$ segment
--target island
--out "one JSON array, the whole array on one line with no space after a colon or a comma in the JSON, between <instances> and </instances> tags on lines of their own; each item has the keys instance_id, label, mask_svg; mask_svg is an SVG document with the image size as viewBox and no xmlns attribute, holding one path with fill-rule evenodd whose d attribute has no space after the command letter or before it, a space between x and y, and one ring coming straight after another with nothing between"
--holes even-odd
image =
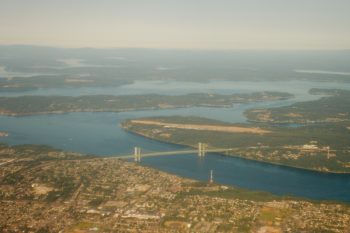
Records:
<instances>
[{"instance_id":1,"label":"island","mask_svg":"<svg viewBox=\"0 0 350 233\"><path fill-rule=\"evenodd\" d=\"M196 148L199 142L204 143L208 149L223 148L229 148L232 149L224 154L227 156L234 156L263 162L305 169L323 172L342 173L350 173L350 150L349 146L350 136L349 126L338 124L315 125L295 127L290 127L261 124L233 124L200 117L190 116L174 116L170 117L155 117L127 120L121 125L125 130L142 136L161 141L171 143L189 146Z\"/></svg>"},{"instance_id":2,"label":"island","mask_svg":"<svg viewBox=\"0 0 350 233\"><path fill-rule=\"evenodd\" d=\"M237 103L245 103L265 101L275 101L288 99L294 97L291 94L282 92L258 92L256 93L244 93L225 95L206 93L197 93L177 96L150 94L140 95L127 95L123 96L103 95L96 95L72 97L68 96L31 96L9 97L0 97L0 115L20 116L29 115L76 112L118 112L138 110L169 109L175 108L198 107L231 107Z\"/></svg>"},{"instance_id":3,"label":"island","mask_svg":"<svg viewBox=\"0 0 350 233\"><path fill-rule=\"evenodd\" d=\"M6 132L4 132L0 131L0 137L7 137L10 135Z\"/></svg>"},{"instance_id":4,"label":"island","mask_svg":"<svg viewBox=\"0 0 350 233\"><path fill-rule=\"evenodd\" d=\"M325 202L307 200L294 197L283 197L264 192L251 191L217 184L186 179L134 163L116 158L100 157L60 151L46 146L30 145L9 146L1 143L0 148L0 232L7 232L198 232L316 232L346 232L349 228L350 208L348 204L333 202Z\"/></svg>"}]
</instances>

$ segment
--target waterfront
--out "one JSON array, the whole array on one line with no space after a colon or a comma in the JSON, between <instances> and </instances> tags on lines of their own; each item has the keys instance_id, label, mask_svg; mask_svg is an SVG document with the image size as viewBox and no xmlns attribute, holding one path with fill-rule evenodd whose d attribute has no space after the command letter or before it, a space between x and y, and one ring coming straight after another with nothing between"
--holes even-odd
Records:
<instances>
[{"instance_id":1,"label":"waterfront","mask_svg":"<svg viewBox=\"0 0 350 233\"><path fill-rule=\"evenodd\" d=\"M73 113L58 115L19 117L0 117L0 127L9 133L9 137L0 140L12 144L43 144L70 151L102 155L128 154L133 152L133 147L137 145L144 151L164 151L185 149L181 146L173 145L150 140L124 131L117 125L125 119L154 115L192 114L209 111L206 109L185 109L139 112L113 113ZM142 159L142 164L175 174L204 181L208 180L209 170L214 170L215 181L224 184L232 185L255 190L263 190L282 195L296 195L302 197L317 199L326 199L350 202L350 175L328 174L307 171L277 166L236 158L227 157L216 154L208 154L203 160L194 155L182 155L148 158ZM215 109L210 112L214 115Z\"/></svg>"},{"instance_id":2,"label":"waterfront","mask_svg":"<svg viewBox=\"0 0 350 233\"><path fill-rule=\"evenodd\" d=\"M139 146L145 151L164 151L182 149L184 147L150 140L124 131L119 126L124 120L150 116L192 115L206 117L230 122L241 123L246 121L242 113L247 109L257 107L275 107L290 104L296 101L315 99L320 97L307 94L308 88L326 86L327 83L322 84L316 83L314 87L307 81L304 86L298 82L294 85L279 85L268 88L271 83L262 83L249 91L255 91L262 89L273 90L285 88L279 91L288 91L298 97L291 100L273 102L242 104L236 105L231 108L194 108L148 111L142 111L115 113L76 113L20 117L0 117L0 130L10 133L8 137L1 138L1 142L12 144L40 144L52 146L59 149L97 155L112 155L132 153L134 146ZM203 159L199 159L196 155L183 155L142 159L143 164L182 176L207 181L210 169L214 170L215 181L223 184L227 184L255 190L263 190L282 195L295 195L308 198L336 200L350 202L350 176L318 173L266 164L235 158L230 158L215 154L210 154ZM141 93L166 92L161 88L165 84L154 82L147 86L135 88L141 83L119 88L128 90L127 93L133 93L130 89L142 90ZM236 89L226 85L218 85L210 91L228 93L248 90L242 87L242 83ZM208 91L201 89L205 84L190 88L184 88L183 92L195 92ZM348 84L341 84L344 89L350 89ZM340 84L335 83L329 86L333 88ZM172 94L183 94L175 91ZM47 94L53 90L47 89ZM79 93L79 89L74 93ZM300 86L299 90L296 86ZM222 88L226 87L226 91Z\"/></svg>"}]
</instances>

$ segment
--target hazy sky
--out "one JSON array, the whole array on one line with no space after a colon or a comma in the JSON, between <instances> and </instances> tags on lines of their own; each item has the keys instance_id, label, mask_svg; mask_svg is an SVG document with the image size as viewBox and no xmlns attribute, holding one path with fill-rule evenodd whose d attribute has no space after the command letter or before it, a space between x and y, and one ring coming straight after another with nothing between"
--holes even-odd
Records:
<instances>
[{"instance_id":1,"label":"hazy sky","mask_svg":"<svg viewBox=\"0 0 350 233\"><path fill-rule=\"evenodd\" d=\"M45 45L65 47L129 47L174 48L233 49L350 49L350 0L0 0L0 44L26 44Z\"/></svg>"}]
</instances>

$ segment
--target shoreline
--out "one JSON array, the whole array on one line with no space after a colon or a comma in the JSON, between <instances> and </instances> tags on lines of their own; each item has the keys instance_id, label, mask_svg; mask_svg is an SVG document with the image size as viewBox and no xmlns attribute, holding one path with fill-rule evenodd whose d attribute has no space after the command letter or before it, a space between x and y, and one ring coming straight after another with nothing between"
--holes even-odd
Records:
<instances>
[{"instance_id":1,"label":"shoreline","mask_svg":"<svg viewBox=\"0 0 350 233\"><path fill-rule=\"evenodd\" d=\"M222 183L218 182L214 182L213 185L222 186L226 186L233 189L244 192L251 193L260 193L265 194L274 198L277 200L303 201L318 204L324 203L333 204L340 204L350 206L350 201L339 200L335 199L327 199L323 198L321 199L313 198L290 194L277 194L269 191L258 189L254 189L242 187L235 185ZM53 147L47 147L44 145L29 144L27 145L18 145L2 144L13 148L24 146L34 147L34 151L35 150L42 147L48 148L50 151L61 154L70 154L73 158L65 157L61 157L63 158L56 157L56 161L100 161L112 159L108 155L102 156L98 155L84 154L62 150L58 150ZM180 175L173 172L166 171L150 165L145 164L141 163L136 163L137 166L139 166L173 176L182 179L200 183L207 184L207 181L185 176ZM136 164L130 159L124 159L116 157L112 157L113 160L120 160L126 163L131 164ZM180 146L184 146L184 145L166 142L163 143L176 145ZM219 153L213 153L218 155L225 156ZM58 154L53 154L53 159ZM234 158L241 159L245 158L236 157ZM258 161L251 160L255 162L260 162ZM154 138L149 140L155 140ZM49 160L43 160L46 161L51 161ZM133 134L133 132L129 132Z\"/></svg>"},{"instance_id":2,"label":"shoreline","mask_svg":"<svg viewBox=\"0 0 350 233\"><path fill-rule=\"evenodd\" d=\"M269 165L282 167L284 168L301 170L320 174L341 175L350 175L350 172L346 172L328 171L323 171L312 169L305 168L296 166L292 166L270 162L249 158L237 155L232 155L230 154L228 155L220 153L214 153L222 156L235 158L265 164ZM174 145L196 148L192 145L181 144L173 142L160 140L160 139L153 138L138 132L134 131L132 131L122 126L121 127L122 129L129 133L144 137L151 140L157 141L162 143L166 143Z\"/></svg>"},{"instance_id":3,"label":"shoreline","mask_svg":"<svg viewBox=\"0 0 350 233\"><path fill-rule=\"evenodd\" d=\"M100 95L76 96L44 96L46 97L35 96L1 97L0 115L11 116L26 116L52 114L60 114L72 112L122 112L142 110L172 109L183 108L201 107L206 108L231 108L237 104L259 103L266 102L275 102L293 98L293 94L281 92L255 92L243 95L237 94L225 95L202 93L197 93L173 96L152 94L142 95L132 95L128 96L124 95L118 96Z\"/></svg>"}]
</instances>

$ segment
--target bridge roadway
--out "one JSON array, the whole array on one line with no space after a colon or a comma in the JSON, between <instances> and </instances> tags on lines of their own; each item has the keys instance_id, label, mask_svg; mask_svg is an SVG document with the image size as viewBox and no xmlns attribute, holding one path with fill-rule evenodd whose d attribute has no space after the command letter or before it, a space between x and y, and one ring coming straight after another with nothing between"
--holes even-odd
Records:
<instances>
[{"instance_id":1,"label":"bridge roadway","mask_svg":"<svg viewBox=\"0 0 350 233\"><path fill-rule=\"evenodd\" d=\"M165 156L172 155L191 154L196 154L198 153L198 149L195 149L191 150L184 150L174 151L156 152L140 154L142 158L147 157ZM123 159L130 159L135 157L135 155L134 154L131 154L127 155L119 155L111 156L105 159L116 159L114 158ZM226 149L220 148L218 149L207 149L206 148L205 153L214 153L227 152L232 150L234 149L230 149L224 148Z\"/></svg>"}]
</instances>

